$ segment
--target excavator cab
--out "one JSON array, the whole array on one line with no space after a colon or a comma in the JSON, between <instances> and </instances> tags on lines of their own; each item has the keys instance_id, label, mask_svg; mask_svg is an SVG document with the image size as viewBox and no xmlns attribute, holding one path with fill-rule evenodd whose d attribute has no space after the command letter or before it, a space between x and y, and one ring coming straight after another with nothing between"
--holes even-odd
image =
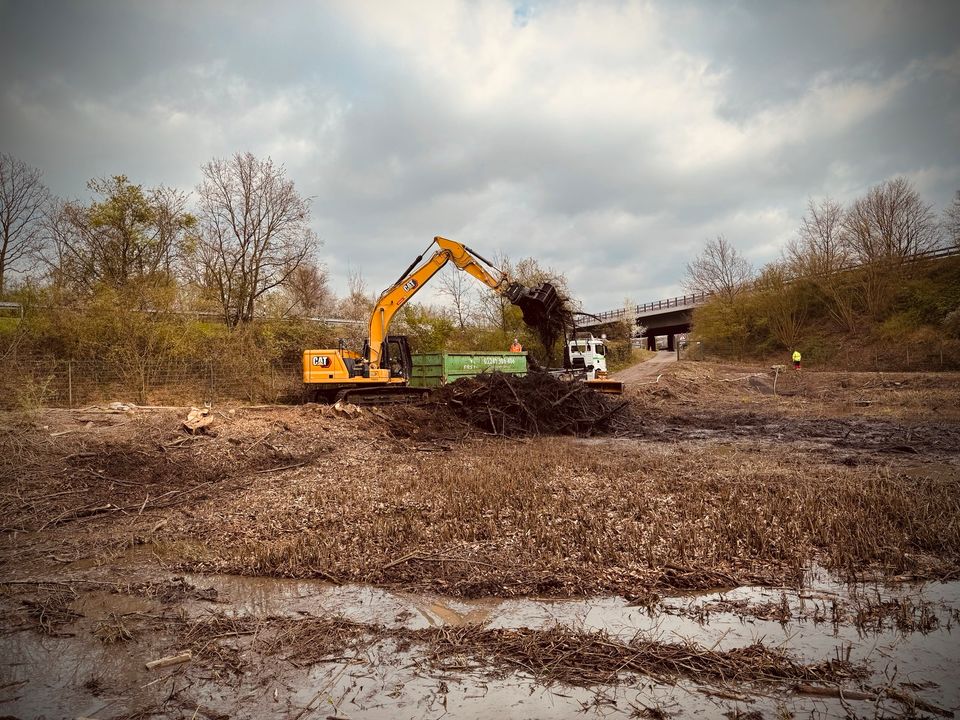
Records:
<instances>
[{"instance_id":1,"label":"excavator cab","mask_svg":"<svg viewBox=\"0 0 960 720\"><path fill-rule=\"evenodd\" d=\"M382 345L381 366L389 369L392 378L402 378L408 381L412 373L412 356L407 337L402 335L389 335Z\"/></svg>"},{"instance_id":2,"label":"excavator cab","mask_svg":"<svg viewBox=\"0 0 960 720\"><path fill-rule=\"evenodd\" d=\"M409 380L412 372L412 355L407 337L402 335L388 335L381 345L380 362L380 367L390 370L390 377ZM366 369L366 376L361 369L361 363L357 363L357 370L354 375L369 377L369 363L363 362L362 367ZM369 347L369 342L365 341L362 354L364 358L370 359Z\"/></svg>"}]
</instances>

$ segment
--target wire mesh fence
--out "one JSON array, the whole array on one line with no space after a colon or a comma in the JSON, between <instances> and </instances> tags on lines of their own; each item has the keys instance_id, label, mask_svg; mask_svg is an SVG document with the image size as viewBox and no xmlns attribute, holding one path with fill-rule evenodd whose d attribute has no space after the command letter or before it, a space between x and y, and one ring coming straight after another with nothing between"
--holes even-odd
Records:
<instances>
[{"instance_id":1,"label":"wire mesh fence","mask_svg":"<svg viewBox=\"0 0 960 720\"><path fill-rule=\"evenodd\" d=\"M92 359L79 360L51 357L7 359L0 364L0 409L44 407L80 407L111 402L123 402L144 405L197 405L205 402L280 403L299 402L303 396L301 361L266 360L250 354L237 354L199 360L140 359L123 362ZM801 347L804 367L827 367L840 370L887 371L943 371L960 369L960 341L947 337L924 343L901 342L870 346ZM791 352L783 351L782 358L769 353L761 355L742 343L690 339L677 344L676 351L680 360L772 361L789 365Z\"/></svg>"},{"instance_id":2,"label":"wire mesh fence","mask_svg":"<svg viewBox=\"0 0 960 720\"><path fill-rule=\"evenodd\" d=\"M53 358L32 358L6 362L0 369L0 406L6 409L34 407L79 407L116 401L146 405L176 404L180 405L227 401L274 403L298 401L302 393L302 371L300 362L256 361L241 358L182 361L116 363L99 360L80 360Z\"/></svg>"}]
</instances>

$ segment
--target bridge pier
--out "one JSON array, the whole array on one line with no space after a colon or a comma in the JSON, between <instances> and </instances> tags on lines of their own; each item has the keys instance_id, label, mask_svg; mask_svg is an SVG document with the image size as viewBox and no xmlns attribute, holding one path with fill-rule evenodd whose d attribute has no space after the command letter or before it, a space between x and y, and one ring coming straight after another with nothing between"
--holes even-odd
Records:
<instances>
[{"instance_id":1,"label":"bridge pier","mask_svg":"<svg viewBox=\"0 0 960 720\"><path fill-rule=\"evenodd\" d=\"M666 337L667 341L666 350L675 351L677 346L677 335L690 332L690 323L676 323L678 324L667 325L659 327L647 328L645 336L646 340L646 346L648 350L656 350L656 337Z\"/></svg>"},{"instance_id":2,"label":"bridge pier","mask_svg":"<svg viewBox=\"0 0 960 720\"><path fill-rule=\"evenodd\" d=\"M657 337L663 337L665 334L667 338L667 345L666 350L673 351L676 349L675 332L665 333L661 333L658 335L648 333L646 336L646 346L649 351L657 351L656 341ZM681 330L681 332L685 332L687 330Z\"/></svg>"}]
</instances>

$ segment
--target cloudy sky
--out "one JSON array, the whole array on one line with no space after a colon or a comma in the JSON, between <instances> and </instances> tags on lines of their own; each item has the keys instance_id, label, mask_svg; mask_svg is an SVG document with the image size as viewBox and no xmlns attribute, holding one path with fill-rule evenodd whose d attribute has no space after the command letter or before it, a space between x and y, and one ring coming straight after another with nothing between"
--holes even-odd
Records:
<instances>
[{"instance_id":1,"label":"cloudy sky","mask_svg":"<svg viewBox=\"0 0 960 720\"><path fill-rule=\"evenodd\" d=\"M0 149L40 168L55 194L84 198L88 178L123 173L136 183L195 188L203 162L246 149L284 164L301 193L313 198L313 221L335 292L344 292L349 268L361 271L372 290L388 284L436 233L461 240L486 255L532 256L567 275L588 311L682 293L683 267L707 239L722 232L757 265L774 259L794 232L809 198L830 195L846 202L882 180L902 174L940 211L960 185L960 2L766 2L499 2L356 2L0 1Z\"/></svg>"}]
</instances>

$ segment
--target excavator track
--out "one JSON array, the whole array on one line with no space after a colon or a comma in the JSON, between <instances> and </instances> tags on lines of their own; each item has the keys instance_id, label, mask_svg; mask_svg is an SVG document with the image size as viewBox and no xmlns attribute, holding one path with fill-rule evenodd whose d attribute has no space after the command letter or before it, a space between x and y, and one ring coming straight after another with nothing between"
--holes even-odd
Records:
<instances>
[{"instance_id":1,"label":"excavator track","mask_svg":"<svg viewBox=\"0 0 960 720\"><path fill-rule=\"evenodd\" d=\"M417 388L405 386L397 387L374 387L345 389L338 392L335 397L335 401L346 402L363 406L394 404L410 404L422 402L429 396L430 390L426 388Z\"/></svg>"}]
</instances>

